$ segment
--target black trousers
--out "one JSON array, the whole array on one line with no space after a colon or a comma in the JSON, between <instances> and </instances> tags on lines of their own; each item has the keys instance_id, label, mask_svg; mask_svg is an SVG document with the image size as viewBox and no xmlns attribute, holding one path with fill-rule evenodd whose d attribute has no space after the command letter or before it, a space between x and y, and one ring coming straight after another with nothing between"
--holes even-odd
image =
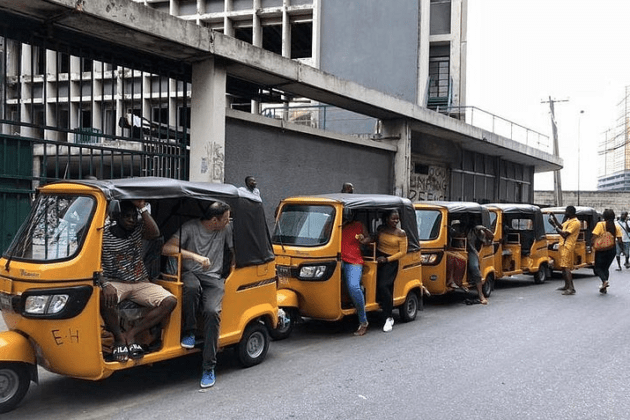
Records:
<instances>
[{"instance_id":1,"label":"black trousers","mask_svg":"<svg viewBox=\"0 0 630 420\"><path fill-rule=\"evenodd\" d=\"M395 261L379 264L377 268L377 300L381 307L384 315L387 318L392 317L393 307L393 286L398 271L399 261Z\"/></svg>"}]
</instances>

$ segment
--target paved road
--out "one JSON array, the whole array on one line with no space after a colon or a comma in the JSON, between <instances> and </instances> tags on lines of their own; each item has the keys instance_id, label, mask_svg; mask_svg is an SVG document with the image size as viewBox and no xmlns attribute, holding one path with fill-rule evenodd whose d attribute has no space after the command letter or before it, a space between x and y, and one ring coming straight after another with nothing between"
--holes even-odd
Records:
<instances>
[{"instance_id":1,"label":"paved road","mask_svg":"<svg viewBox=\"0 0 630 420\"><path fill-rule=\"evenodd\" d=\"M427 300L425 309L416 321L406 324L397 323L390 334L381 333L375 317L366 337L354 337L351 333L356 321L335 324L310 322L300 325L288 340L273 343L264 364L247 369L239 368L229 350L220 354L216 387L201 393L198 388L200 359L197 355L117 374L101 382L89 382L62 377L41 370L41 383L32 386L22 404L3 419L181 419L554 419L630 419L630 360L630 270L612 273L610 292L601 296L597 290L599 282L589 270L581 270L576 276L577 296L562 296L556 289L562 280L554 279L542 285L534 285L530 276L499 282L488 306L463 304L466 295L460 294Z\"/></svg>"}]
</instances>

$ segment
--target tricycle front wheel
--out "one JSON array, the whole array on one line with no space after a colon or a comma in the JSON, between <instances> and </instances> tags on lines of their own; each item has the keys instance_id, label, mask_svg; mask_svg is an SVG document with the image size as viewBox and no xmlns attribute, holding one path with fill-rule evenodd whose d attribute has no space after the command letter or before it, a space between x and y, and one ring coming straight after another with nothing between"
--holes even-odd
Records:
<instances>
[{"instance_id":1,"label":"tricycle front wheel","mask_svg":"<svg viewBox=\"0 0 630 420\"><path fill-rule=\"evenodd\" d=\"M5 413L14 409L24 397L30 385L31 380L28 367L22 363L15 363L5 362L0 364L0 413Z\"/></svg>"},{"instance_id":2,"label":"tricycle front wheel","mask_svg":"<svg viewBox=\"0 0 630 420\"><path fill-rule=\"evenodd\" d=\"M296 311L291 308L283 308L284 314L283 319L278 322L278 326L274 329L275 328L269 328L269 334L273 340L282 340L287 338L291 335L295 322L297 315Z\"/></svg>"}]
</instances>

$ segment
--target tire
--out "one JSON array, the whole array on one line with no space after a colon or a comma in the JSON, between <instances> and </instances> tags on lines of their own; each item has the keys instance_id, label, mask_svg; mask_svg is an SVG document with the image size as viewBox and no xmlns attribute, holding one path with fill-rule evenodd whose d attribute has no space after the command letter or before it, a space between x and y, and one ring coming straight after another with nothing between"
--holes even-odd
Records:
<instances>
[{"instance_id":1,"label":"tire","mask_svg":"<svg viewBox=\"0 0 630 420\"><path fill-rule=\"evenodd\" d=\"M418 296L414 291L410 291L406 297L404 303L398 308L400 317L403 322L408 322L413 321L416 317L418 312L419 304L419 300Z\"/></svg>"},{"instance_id":2,"label":"tire","mask_svg":"<svg viewBox=\"0 0 630 420\"><path fill-rule=\"evenodd\" d=\"M285 317L289 321L284 325L280 325L280 322L275 329L271 328L268 329L269 334L273 340L279 341L288 338L291 334L296 320L294 310L288 309L284 309Z\"/></svg>"},{"instance_id":3,"label":"tire","mask_svg":"<svg viewBox=\"0 0 630 420\"><path fill-rule=\"evenodd\" d=\"M270 339L266 325L256 321L249 324L245 330L242 338L237 347L237 352L239 361L243 367L250 367L259 364L265 359L269 346Z\"/></svg>"},{"instance_id":4,"label":"tire","mask_svg":"<svg viewBox=\"0 0 630 420\"><path fill-rule=\"evenodd\" d=\"M494 278L493 274L488 274L485 281L482 286L482 291L483 295L487 298L490 297L491 294L494 288Z\"/></svg>"},{"instance_id":5,"label":"tire","mask_svg":"<svg viewBox=\"0 0 630 420\"><path fill-rule=\"evenodd\" d=\"M539 267L539 268L538 272L534 273L534 283L537 284L541 284L545 282L547 280L549 271L548 267L546 263L542 263Z\"/></svg>"},{"instance_id":6,"label":"tire","mask_svg":"<svg viewBox=\"0 0 630 420\"><path fill-rule=\"evenodd\" d=\"M29 388L31 379L28 366L22 363L0 363L0 413L5 413L11 411L18 405L25 395Z\"/></svg>"}]
</instances>

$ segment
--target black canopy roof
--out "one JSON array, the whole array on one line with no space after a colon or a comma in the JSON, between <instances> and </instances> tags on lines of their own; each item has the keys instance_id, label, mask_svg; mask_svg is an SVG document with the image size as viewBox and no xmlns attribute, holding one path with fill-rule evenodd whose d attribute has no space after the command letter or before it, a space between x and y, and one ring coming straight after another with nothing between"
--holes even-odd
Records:
<instances>
[{"instance_id":1,"label":"black canopy roof","mask_svg":"<svg viewBox=\"0 0 630 420\"><path fill-rule=\"evenodd\" d=\"M487 204L488 207L495 207L501 210L505 215L516 216L510 218L515 218L521 215L526 216L533 220L533 228L536 239L539 240L545 237L545 228L541 209L537 206L529 204L508 203L510 204L502 203Z\"/></svg>"},{"instance_id":2,"label":"black canopy roof","mask_svg":"<svg viewBox=\"0 0 630 420\"><path fill-rule=\"evenodd\" d=\"M482 225L490 228L490 217L488 208L478 203L472 202L427 201L422 203L445 207L449 214L466 214L466 213L480 216Z\"/></svg>"},{"instance_id":3,"label":"black canopy roof","mask_svg":"<svg viewBox=\"0 0 630 420\"><path fill-rule=\"evenodd\" d=\"M407 233L408 247L408 251L415 251L420 248L419 244L417 222L412 202L406 198L391 195L377 194L358 194L334 193L313 196L333 200L342 203L345 209L360 209L381 211L395 209L399 212L401 228Z\"/></svg>"},{"instance_id":4,"label":"black canopy roof","mask_svg":"<svg viewBox=\"0 0 630 420\"><path fill-rule=\"evenodd\" d=\"M501 209L505 213L530 214L541 213L540 207L533 205L529 204L509 203L492 203L485 206L491 207L495 207Z\"/></svg>"},{"instance_id":5,"label":"black canopy roof","mask_svg":"<svg viewBox=\"0 0 630 420\"><path fill-rule=\"evenodd\" d=\"M166 241L185 222L191 219L200 217L212 202L220 201L229 205L232 210L236 266L241 267L260 264L274 259L270 236L265 219L262 201L258 196L229 184L193 182L157 177L141 177L112 180L89 180L59 181L84 184L98 188L104 193L108 200L128 200L143 199L151 202L151 212Z\"/></svg>"}]
</instances>

